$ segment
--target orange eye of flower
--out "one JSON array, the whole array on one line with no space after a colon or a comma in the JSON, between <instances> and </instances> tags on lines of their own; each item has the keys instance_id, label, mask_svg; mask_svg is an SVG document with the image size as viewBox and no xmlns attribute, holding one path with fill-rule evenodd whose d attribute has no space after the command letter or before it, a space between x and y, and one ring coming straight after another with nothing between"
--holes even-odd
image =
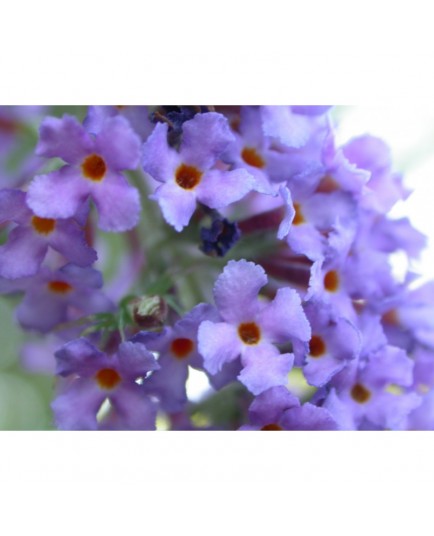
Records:
<instances>
[{"instance_id":1,"label":"orange eye of flower","mask_svg":"<svg viewBox=\"0 0 434 536\"><path fill-rule=\"evenodd\" d=\"M241 339L244 343L249 345L253 345L258 343L261 337L260 330L256 323L252 322L247 323L243 323L239 325L238 329L238 333Z\"/></svg>"},{"instance_id":2,"label":"orange eye of flower","mask_svg":"<svg viewBox=\"0 0 434 536\"><path fill-rule=\"evenodd\" d=\"M65 294L71 291L72 290L72 286L66 282L62 281L51 281L48 283L48 287L51 292L58 294Z\"/></svg>"},{"instance_id":3,"label":"orange eye of flower","mask_svg":"<svg viewBox=\"0 0 434 536\"><path fill-rule=\"evenodd\" d=\"M366 403L371 397L371 393L366 387L361 384L357 383L353 387L351 391L351 395L353 399L357 402L361 404Z\"/></svg>"},{"instance_id":4,"label":"orange eye of flower","mask_svg":"<svg viewBox=\"0 0 434 536\"><path fill-rule=\"evenodd\" d=\"M104 178L107 168L106 164L102 157L96 154L92 154L83 161L81 166L82 168L83 175L87 178L93 181L100 181Z\"/></svg>"},{"instance_id":5,"label":"orange eye of flower","mask_svg":"<svg viewBox=\"0 0 434 536\"><path fill-rule=\"evenodd\" d=\"M294 203L294 207L295 213L293 221L292 220L293 225L299 225L306 222L304 221L306 221L301 211L301 208L299 203Z\"/></svg>"},{"instance_id":6,"label":"orange eye of flower","mask_svg":"<svg viewBox=\"0 0 434 536\"><path fill-rule=\"evenodd\" d=\"M202 172L194 166L190 166L185 164L181 164L177 169L175 175L175 179L177 184L183 189L190 190L196 187L200 182L202 176Z\"/></svg>"},{"instance_id":7,"label":"orange eye of flower","mask_svg":"<svg viewBox=\"0 0 434 536\"><path fill-rule=\"evenodd\" d=\"M330 193L335 191L339 189L339 185L338 184L331 176L327 175L321 179L321 180L316 190L317 193Z\"/></svg>"},{"instance_id":8,"label":"orange eye of flower","mask_svg":"<svg viewBox=\"0 0 434 536\"><path fill-rule=\"evenodd\" d=\"M338 271L332 270L326 273L324 277L324 286L327 291L331 292L335 292L339 287L339 276L337 272Z\"/></svg>"},{"instance_id":9,"label":"orange eye of flower","mask_svg":"<svg viewBox=\"0 0 434 536\"><path fill-rule=\"evenodd\" d=\"M32 225L36 232L40 234L47 235L51 233L54 229L56 225L56 220L52 219L45 218L41 218L37 216L33 216L31 222Z\"/></svg>"},{"instance_id":10,"label":"orange eye of flower","mask_svg":"<svg viewBox=\"0 0 434 536\"><path fill-rule=\"evenodd\" d=\"M171 351L174 356L179 359L182 359L188 356L192 351L194 346L193 341L187 338L177 338L172 341L171 346Z\"/></svg>"},{"instance_id":11,"label":"orange eye of flower","mask_svg":"<svg viewBox=\"0 0 434 536\"><path fill-rule=\"evenodd\" d=\"M110 368L104 368L99 371L96 375L96 380L100 387L107 390L111 390L119 384L121 380L119 373L115 370Z\"/></svg>"},{"instance_id":12,"label":"orange eye of flower","mask_svg":"<svg viewBox=\"0 0 434 536\"><path fill-rule=\"evenodd\" d=\"M283 429L281 426L275 423L271 423L271 424L264 425L261 429L261 431L282 431Z\"/></svg>"},{"instance_id":13,"label":"orange eye of flower","mask_svg":"<svg viewBox=\"0 0 434 536\"><path fill-rule=\"evenodd\" d=\"M383 322L390 325L395 325L395 326L400 324L400 321L396 309L391 309L383 314L382 319Z\"/></svg>"},{"instance_id":14,"label":"orange eye of flower","mask_svg":"<svg viewBox=\"0 0 434 536\"><path fill-rule=\"evenodd\" d=\"M313 335L309 343L309 352L311 357L318 358L325 354L326 352L326 346L324 340L320 337L316 335Z\"/></svg>"},{"instance_id":15,"label":"orange eye of flower","mask_svg":"<svg viewBox=\"0 0 434 536\"><path fill-rule=\"evenodd\" d=\"M245 147L241 154L242 159L249 165L261 169L265 167L265 161L257 151L253 148Z\"/></svg>"}]
</instances>

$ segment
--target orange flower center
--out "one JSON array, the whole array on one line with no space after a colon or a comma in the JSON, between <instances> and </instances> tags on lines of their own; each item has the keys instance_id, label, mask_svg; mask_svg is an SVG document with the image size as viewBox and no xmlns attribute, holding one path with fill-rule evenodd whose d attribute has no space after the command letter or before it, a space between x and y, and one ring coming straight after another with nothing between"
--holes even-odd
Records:
<instances>
[{"instance_id":1,"label":"orange flower center","mask_svg":"<svg viewBox=\"0 0 434 536\"><path fill-rule=\"evenodd\" d=\"M241 339L244 343L249 345L253 345L258 343L261 337L260 330L256 323L252 322L247 323L241 323L238 328L238 333Z\"/></svg>"},{"instance_id":2,"label":"orange flower center","mask_svg":"<svg viewBox=\"0 0 434 536\"><path fill-rule=\"evenodd\" d=\"M353 387L351 391L351 395L353 399L357 402L361 404L366 403L371 397L371 392L365 387L361 384L357 383Z\"/></svg>"},{"instance_id":3,"label":"orange flower center","mask_svg":"<svg viewBox=\"0 0 434 536\"><path fill-rule=\"evenodd\" d=\"M51 233L54 229L56 225L56 219L41 218L37 216L33 216L31 221L32 225L36 232L40 234L47 235Z\"/></svg>"},{"instance_id":4,"label":"orange flower center","mask_svg":"<svg viewBox=\"0 0 434 536\"><path fill-rule=\"evenodd\" d=\"M304 221L306 221L301 211L301 208L299 203L294 203L294 207L295 213L293 221L292 220L293 225L299 225L306 222Z\"/></svg>"},{"instance_id":5,"label":"orange flower center","mask_svg":"<svg viewBox=\"0 0 434 536\"><path fill-rule=\"evenodd\" d=\"M190 166L185 164L181 164L177 169L175 175L175 179L177 184L183 189L190 190L194 188L198 185L200 181L202 176L202 172L194 166Z\"/></svg>"},{"instance_id":6,"label":"orange flower center","mask_svg":"<svg viewBox=\"0 0 434 536\"><path fill-rule=\"evenodd\" d=\"M339 287L339 276L337 272L338 271L332 270L326 273L324 277L324 286L327 291L331 292L335 292Z\"/></svg>"},{"instance_id":7,"label":"orange flower center","mask_svg":"<svg viewBox=\"0 0 434 536\"><path fill-rule=\"evenodd\" d=\"M187 338L177 338L172 341L171 346L171 351L174 356L179 359L183 359L189 355L193 351L194 344L192 340Z\"/></svg>"},{"instance_id":8,"label":"orange flower center","mask_svg":"<svg viewBox=\"0 0 434 536\"><path fill-rule=\"evenodd\" d=\"M257 151L253 148L245 147L241 154L242 159L249 165L261 169L265 167L265 161Z\"/></svg>"},{"instance_id":9,"label":"orange flower center","mask_svg":"<svg viewBox=\"0 0 434 536\"><path fill-rule=\"evenodd\" d=\"M271 424L264 425L261 429L261 431L282 431L283 429L281 426L275 423L271 423Z\"/></svg>"},{"instance_id":10,"label":"orange flower center","mask_svg":"<svg viewBox=\"0 0 434 536\"><path fill-rule=\"evenodd\" d=\"M327 175L321 179L321 180L316 190L317 193L330 193L339 189L339 185L338 184L331 176Z\"/></svg>"},{"instance_id":11,"label":"orange flower center","mask_svg":"<svg viewBox=\"0 0 434 536\"><path fill-rule=\"evenodd\" d=\"M66 282L62 281L50 281L48 284L48 289L52 292L58 294L65 294L71 291L72 290L72 286Z\"/></svg>"},{"instance_id":12,"label":"orange flower center","mask_svg":"<svg viewBox=\"0 0 434 536\"><path fill-rule=\"evenodd\" d=\"M110 368L104 368L99 371L96 375L96 380L100 387L107 390L111 390L119 384L121 380L119 373L115 370Z\"/></svg>"},{"instance_id":13,"label":"orange flower center","mask_svg":"<svg viewBox=\"0 0 434 536\"><path fill-rule=\"evenodd\" d=\"M395 309L391 309L383 314L382 319L383 322L390 325L399 325L400 323L397 311Z\"/></svg>"},{"instance_id":14,"label":"orange flower center","mask_svg":"<svg viewBox=\"0 0 434 536\"><path fill-rule=\"evenodd\" d=\"M309 352L311 357L318 358L325 354L326 352L326 346L324 341L320 336L314 335L313 335L309 343Z\"/></svg>"},{"instance_id":15,"label":"orange flower center","mask_svg":"<svg viewBox=\"0 0 434 536\"><path fill-rule=\"evenodd\" d=\"M103 158L96 154L89 155L81 164L83 175L87 178L93 181L100 181L104 178L107 168L106 164Z\"/></svg>"}]
</instances>

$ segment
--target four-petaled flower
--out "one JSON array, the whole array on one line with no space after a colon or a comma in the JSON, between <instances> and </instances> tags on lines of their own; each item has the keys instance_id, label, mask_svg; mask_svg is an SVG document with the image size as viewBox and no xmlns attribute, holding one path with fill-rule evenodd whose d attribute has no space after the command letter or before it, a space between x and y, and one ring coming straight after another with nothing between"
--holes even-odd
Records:
<instances>
[{"instance_id":1,"label":"four-petaled flower","mask_svg":"<svg viewBox=\"0 0 434 536\"><path fill-rule=\"evenodd\" d=\"M226 119L223 115L213 112L198 114L191 120L184 123L182 140L179 152L171 148L167 141L168 125L162 123L158 123L144 145L142 159L143 169L154 179L162 183L151 197L158 202L167 222L178 231L182 230L189 222L196 208L196 200L213 209L221 209L241 199L256 187L255 179L244 169L227 170L216 165L227 147L234 139Z\"/></svg>"},{"instance_id":2,"label":"four-petaled flower","mask_svg":"<svg viewBox=\"0 0 434 536\"><path fill-rule=\"evenodd\" d=\"M106 118L97 135L92 135L74 117L66 115L61 119L49 117L44 120L40 129L40 137L36 150L38 155L50 158L59 157L65 161L67 165L46 175L38 175L29 186L27 203L37 216L44 218L69 218L75 215L84 201L90 197L97 207L99 215L99 226L102 230L119 232L131 229L139 222L140 202L138 191L127 182L121 171L136 168L140 158L140 139L134 132L125 118L118 116Z\"/></svg>"},{"instance_id":3,"label":"four-petaled flower","mask_svg":"<svg viewBox=\"0 0 434 536\"><path fill-rule=\"evenodd\" d=\"M154 402L146 395L138 380L143 380L150 371L158 370L159 366L154 357L143 344L130 342L121 343L116 353L109 355L99 350L83 337L69 342L56 352L57 366L57 374L70 380L60 386L60 393L54 401L52 405L56 423L60 429L85 430L94 430L98 428L142 430L151 430L155 428L156 407ZM107 398L111 406L109 413L100 424L97 419L97 415L103 403Z\"/></svg>"},{"instance_id":4,"label":"four-petaled flower","mask_svg":"<svg viewBox=\"0 0 434 536\"><path fill-rule=\"evenodd\" d=\"M301 306L300 297L294 289L280 287L271 303L258 298L259 291L267 282L267 277L262 267L251 262L241 260L229 262L214 286L214 297L222 322L204 321L199 328L199 350L204 358L205 368L212 374L219 372L224 364L241 357L242 369L238 378L252 393L257 394L273 386L287 384L287 375L293 366L294 354L287 353L281 354L275 345L298 341L306 344L311 335L311 329Z\"/></svg>"}]
</instances>

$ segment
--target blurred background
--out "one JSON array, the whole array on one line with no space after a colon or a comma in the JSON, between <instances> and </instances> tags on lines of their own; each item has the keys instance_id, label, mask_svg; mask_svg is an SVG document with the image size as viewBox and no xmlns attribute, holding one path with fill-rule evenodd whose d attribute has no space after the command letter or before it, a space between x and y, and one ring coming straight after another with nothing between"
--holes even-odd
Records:
<instances>
[{"instance_id":1,"label":"blurred background","mask_svg":"<svg viewBox=\"0 0 434 536\"><path fill-rule=\"evenodd\" d=\"M414 191L407 200L396 205L391 213L392 217L409 217L414 227L423 233L428 237L428 246L420 258L411 265L411 269L420 274L423 280L431 279L434 275L434 109L414 106L401 108L337 106L332 112L337 128L339 143L344 143L353 137L368 133L383 138L388 144L392 151L396 171L403 172L405 186ZM13 308L9 302L0 296L0 430L32 430L53 429L49 404L53 395L54 381L50 375L27 373L21 366L19 353L24 337L13 319ZM208 387L207 379L202 373L194 372L190 376L188 385L189 397L197 401ZM36 130L28 133L24 140L30 148L35 139ZM397 274L402 267L399 258L395 258ZM80 108L77 115L82 118L86 110Z\"/></svg>"}]
</instances>

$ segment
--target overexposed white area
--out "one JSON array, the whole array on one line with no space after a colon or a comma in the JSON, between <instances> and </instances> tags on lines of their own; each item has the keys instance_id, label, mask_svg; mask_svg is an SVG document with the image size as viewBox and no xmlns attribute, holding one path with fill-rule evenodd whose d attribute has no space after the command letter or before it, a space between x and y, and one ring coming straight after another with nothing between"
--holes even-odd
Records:
<instances>
[{"instance_id":1,"label":"overexposed white area","mask_svg":"<svg viewBox=\"0 0 434 536\"><path fill-rule=\"evenodd\" d=\"M189 369L189 374L186 386L188 399L193 402L199 402L204 396L211 387L206 374L191 367Z\"/></svg>"},{"instance_id":2,"label":"overexposed white area","mask_svg":"<svg viewBox=\"0 0 434 536\"><path fill-rule=\"evenodd\" d=\"M413 191L405 202L399 202L390 213L391 217L398 218L407 216L415 228L427 236L428 243L420 258L410 265L425 280L434 278L434 119L434 106L424 106L408 102L400 107L395 106L368 106L344 107L336 109L337 123L337 138L339 143L344 143L353 137L368 134L382 138L391 148L395 169L403 173L405 186Z\"/></svg>"}]
</instances>

